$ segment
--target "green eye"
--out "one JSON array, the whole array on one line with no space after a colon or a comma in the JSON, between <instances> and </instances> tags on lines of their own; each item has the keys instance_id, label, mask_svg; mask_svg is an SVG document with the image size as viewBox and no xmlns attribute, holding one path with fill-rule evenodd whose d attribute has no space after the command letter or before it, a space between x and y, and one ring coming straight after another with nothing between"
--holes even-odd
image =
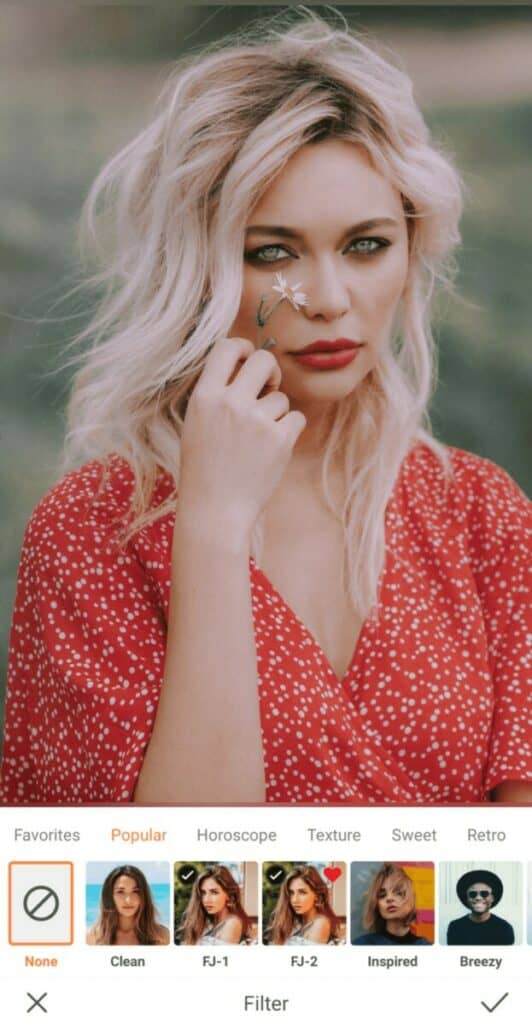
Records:
<instances>
[{"instance_id":1,"label":"green eye","mask_svg":"<svg viewBox=\"0 0 532 1024\"><path fill-rule=\"evenodd\" d=\"M272 245L261 246L254 250L245 253L246 258L252 262L273 263L285 258L289 255L286 249L279 245Z\"/></svg>"},{"instance_id":2,"label":"green eye","mask_svg":"<svg viewBox=\"0 0 532 1024\"><path fill-rule=\"evenodd\" d=\"M364 238L354 239L350 244L349 248L357 254L364 255L372 255L380 251L384 248L389 246L390 243L387 240L373 237Z\"/></svg>"}]
</instances>

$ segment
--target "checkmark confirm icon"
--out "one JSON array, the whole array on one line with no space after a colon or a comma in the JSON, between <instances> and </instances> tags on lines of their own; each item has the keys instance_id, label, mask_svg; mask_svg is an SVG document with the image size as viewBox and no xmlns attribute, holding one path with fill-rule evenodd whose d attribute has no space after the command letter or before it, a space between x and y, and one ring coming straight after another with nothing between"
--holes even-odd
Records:
<instances>
[{"instance_id":1,"label":"checkmark confirm icon","mask_svg":"<svg viewBox=\"0 0 532 1024\"><path fill-rule=\"evenodd\" d=\"M178 876L181 883L185 885L192 885L196 880L198 876L198 870L194 865L185 863L178 868Z\"/></svg>"},{"instance_id":2,"label":"checkmark confirm icon","mask_svg":"<svg viewBox=\"0 0 532 1024\"><path fill-rule=\"evenodd\" d=\"M279 864L271 864L266 870L266 877L270 883L280 885L284 880L286 876L286 872L283 866Z\"/></svg>"},{"instance_id":3,"label":"checkmark confirm icon","mask_svg":"<svg viewBox=\"0 0 532 1024\"><path fill-rule=\"evenodd\" d=\"M507 997L509 993L507 992L491 1007L487 1005L484 1001L481 1001L481 1005L490 1013L494 1012L494 1011Z\"/></svg>"}]
</instances>

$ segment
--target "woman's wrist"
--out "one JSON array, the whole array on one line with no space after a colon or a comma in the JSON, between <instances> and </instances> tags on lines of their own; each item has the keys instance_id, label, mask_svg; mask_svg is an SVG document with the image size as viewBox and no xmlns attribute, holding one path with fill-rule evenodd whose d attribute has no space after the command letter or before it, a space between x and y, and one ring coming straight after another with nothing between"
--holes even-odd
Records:
<instances>
[{"instance_id":1,"label":"woman's wrist","mask_svg":"<svg viewBox=\"0 0 532 1024\"><path fill-rule=\"evenodd\" d=\"M249 558L252 528L241 515L226 511L222 514L218 514L212 509L196 509L178 501L174 530L174 556L179 556L191 548L200 548L203 553L213 557L217 555Z\"/></svg>"}]
</instances>

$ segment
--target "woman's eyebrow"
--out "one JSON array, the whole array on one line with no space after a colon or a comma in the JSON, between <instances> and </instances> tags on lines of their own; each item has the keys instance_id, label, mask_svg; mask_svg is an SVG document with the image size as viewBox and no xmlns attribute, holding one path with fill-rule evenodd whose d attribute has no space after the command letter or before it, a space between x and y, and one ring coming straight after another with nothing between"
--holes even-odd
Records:
<instances>
[{"instance_id":1,"label":"woman's eyebrow","mask_svg":"<svg viewBox=\"0 0 532 1024\"><path fill-rule=\"evenodd\" d=\"M304 238L304 234L291 227L279 225L251 225L246 230L246 235L253 233L265 236L275 235L280 237L291 238L300 240ZM398 220L388 217L381 217L366 220L350 226L346 230L342 236L342 240L354 234L364 231L372 230L376 228L388 226L398 226Z\"/></svg>"}]
</instances>

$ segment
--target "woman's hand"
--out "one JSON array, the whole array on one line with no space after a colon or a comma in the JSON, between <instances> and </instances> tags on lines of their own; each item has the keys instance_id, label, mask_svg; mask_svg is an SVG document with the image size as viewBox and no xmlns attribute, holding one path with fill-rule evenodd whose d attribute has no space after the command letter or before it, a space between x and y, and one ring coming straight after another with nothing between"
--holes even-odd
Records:
<instances>
[{"instance_id":1,"label":"woman's hand","mask_svg":"<svg viewBox=\"0 0 532 1024\"><path fill-rule=\"evenodd\" d=\"M281 375L277 361L269 351L255 349L248 339L230 338L216 344L208 357L203 371L189 401L182 438L179 490L179 514L210 534L227 529L249 535L256 520L278 485L289 462L294 446L306 423L303 413L289 410L288 397L279 390Z\"/></svg>"}]
</instances>

